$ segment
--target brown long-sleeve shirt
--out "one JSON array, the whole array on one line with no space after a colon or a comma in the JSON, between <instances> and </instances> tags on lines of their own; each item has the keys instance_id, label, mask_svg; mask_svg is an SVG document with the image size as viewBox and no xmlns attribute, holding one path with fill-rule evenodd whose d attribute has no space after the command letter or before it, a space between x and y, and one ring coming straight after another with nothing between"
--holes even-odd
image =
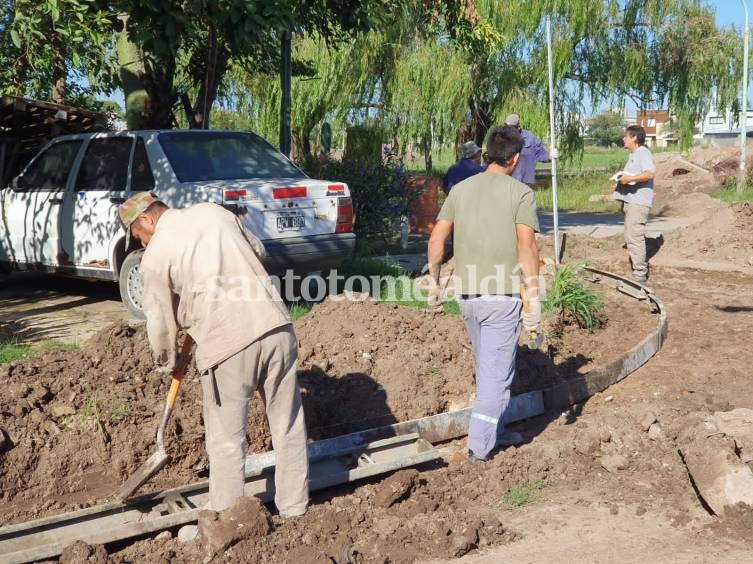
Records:
<instances>
[{"instance_id":1,"label":"brown long-sleeve shirt","mask_svg":"<svg viewBox=\"0 0 753 564\"><path fill-rule=\"evenodd\" d=\"M147 333L156 364L170 369L174 366L177 347L175 338L180 327L197 342L195 358L199 370L203 371L223 361L274 329L291 323L288 312L257 256L259 242L244 229L235 215L216 204L202 203L186 209L167 210L160 218L153 235L144 253L140 266L144 291L143 308L147 318Z\"/></svg>"}]
</instances>

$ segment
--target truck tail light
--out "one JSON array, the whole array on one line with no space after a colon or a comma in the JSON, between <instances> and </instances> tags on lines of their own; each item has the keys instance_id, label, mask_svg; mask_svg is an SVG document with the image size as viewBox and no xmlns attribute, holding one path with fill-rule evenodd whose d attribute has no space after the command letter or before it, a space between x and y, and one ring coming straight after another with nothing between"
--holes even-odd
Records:
<instances>
[{"instance_id":1,"label":"truck tail light","mask_svg":"<svg viewBox=\"0 0 753 564\"><path fill-rule=\"evenodd\" d=\"M240 200L238 199L244 198L248 195L247 190L243 189L225 189L224 192L224 203Z\"/></svg>"},{"instance_id":2,"label":"truck tail light","mask_svg":"<svg viewBox=\"0 0 753 564\"><path fill-rule=\"evenodd\" d=\"M337 219L335 233L349 233L353 231L354 215L354 211L352 203L352 199L348 197L348 198L338 198L337 215Z\"/></svg>"},{"instance_id":3,"label":"truck tail light","mask_svg":"<svg viewBox=\"0 0 753 564\"><path fill-rule=\"evenodd\" d=\"M341 196L345 195L345 184L334 184L327 186L327 190L326 197Z\"/></svg>"},{"instance_id":4,"label":"truck tail light","mask_svg":"<svg viewBox=\"0 0 753 564\"><path fill-rule=\"evenodd\" d=\"M274 199L305 198L307 195L307 186L293 186L291 187L281 187L273 188L272 192Z\"/></svg>"}]
</instances>

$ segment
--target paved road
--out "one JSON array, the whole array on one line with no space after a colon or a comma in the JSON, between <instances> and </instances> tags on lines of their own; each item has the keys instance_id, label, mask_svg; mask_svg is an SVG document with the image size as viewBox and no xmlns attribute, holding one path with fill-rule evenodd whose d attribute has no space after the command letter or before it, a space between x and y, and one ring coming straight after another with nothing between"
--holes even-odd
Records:
<instances>
[{"instance_id":1,"label":"paved road","mask_svg":"<svg viewBox=\"0 0 753 564\"><path fill-rule=\"evenodd\" d=\"M559 217L559 231L566 232L584 234L599 238L621 233L623 229L623 218L621 214L576 212L560 212ZM690 225L695 222L696 218L662 217L651 217L647 226L648 235L663 233ZM549 212L539 212L541 232L548 235L553 234L553 214Z\"/></svg>"}]
</instances>

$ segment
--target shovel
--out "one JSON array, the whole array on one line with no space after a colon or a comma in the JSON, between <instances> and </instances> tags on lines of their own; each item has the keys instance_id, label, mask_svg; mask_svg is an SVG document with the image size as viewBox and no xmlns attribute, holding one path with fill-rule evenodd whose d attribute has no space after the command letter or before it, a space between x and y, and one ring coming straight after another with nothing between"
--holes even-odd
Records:
<instances>
[{"instance_id":1,"label":"shovel","mask_svg":"<svg viewBox=\"0 0 753 564\"><path fill-rule=\"evenodd\" d=\"M135 473L131 475L128 479L113 496L114 500L122 502L132 494L165 466L169 462L170 458L166 451L164 443L164 432L174 406L188 362L187 360L174 368L171 384L166 400L162 419L157 431L156 439L157 451L150 456ZM191 337L187 335L184 340L181 350L181 357L186 358L190 355L194 342Z\"/></svg>"},{"instance_id":2,"label":"shovel","mask_svg":"<svg viewBox=\"0 0 753 564\"><path fill-rule=\"evenodd\" d=\"M544 339L544 335L534 330L535 331L529 331L528 339L526 344L529 349L534 350L538 349L543 343ZM520 294L523 305L523 310L528 313L530 305L526 295L525 284L520 284Z\"/></svg>"}]
</instances>

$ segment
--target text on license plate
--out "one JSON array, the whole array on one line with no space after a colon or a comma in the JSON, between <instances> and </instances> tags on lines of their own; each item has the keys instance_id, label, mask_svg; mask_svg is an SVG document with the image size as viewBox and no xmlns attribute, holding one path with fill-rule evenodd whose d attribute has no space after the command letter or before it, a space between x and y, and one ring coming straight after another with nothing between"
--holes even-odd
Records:
<instances>
[{"instance_id":1,"label":"text on license plate","mask_svg":"<svg viewBox=\"0 0 753 564\"><path fill-rule=\"evenodd\" d=\"M301 231L305 226L305 219L302 214L292 213L287 213L285 214L279 214L276 219L276 223L278 232L291 231Z\"/></svg>"}]
</instances>

